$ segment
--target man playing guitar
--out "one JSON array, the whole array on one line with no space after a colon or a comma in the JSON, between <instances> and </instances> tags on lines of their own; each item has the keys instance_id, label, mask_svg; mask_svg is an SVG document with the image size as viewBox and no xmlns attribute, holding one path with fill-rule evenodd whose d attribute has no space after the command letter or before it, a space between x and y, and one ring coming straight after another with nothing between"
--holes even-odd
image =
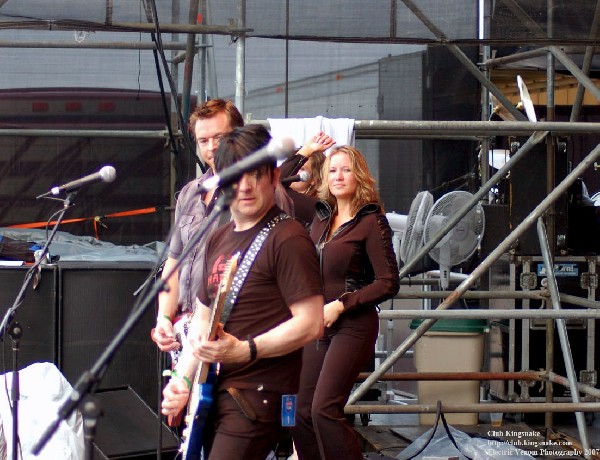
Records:
<instances>
[{"instance_id":1,"label":"man playing guitar","mask_svg":"<svg viewBox=\"0 0 600 460\"><path fill-rule=\"evenodd\" d=\"M184 346L175 373L163 391L162 414L175 415L183 409L189 397L199 363L219 363L219 372L203 436L205 443L205 459L265 459L281 436L282 414L282 396L295 394L298 390L302 346L317 339L323 333L323 300L318 261L313 243L300 223L283 215L274 202L275 188L279 181L279 170L272 164L246 174L239 181L230 208L233 221L218 228L207 240L203 279L198 288L198 303L189 325L188 345ZM267 228L267 236L257 252L241 285L226 324L217 326L215 340L210 340L211 306L219 287L221 278L231 257L239 252L244 262L256 242L259 234ZM267 143L270 137L265 128L259 125L247 125L221 137L216 155L217 169L222 170L250 154Z\"/></svg>"}]
</instances>

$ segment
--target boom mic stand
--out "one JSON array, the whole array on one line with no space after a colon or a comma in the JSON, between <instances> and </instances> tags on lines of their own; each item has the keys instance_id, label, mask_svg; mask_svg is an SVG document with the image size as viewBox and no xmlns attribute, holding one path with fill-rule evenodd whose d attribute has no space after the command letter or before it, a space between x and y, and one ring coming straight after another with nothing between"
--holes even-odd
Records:
<instances>
[{"instance_id":1,"label":"boom mic stand","mask_svg":"<svg viewBox=\"0 0 600 460\"><path fill-rule=\"evenodd\" d=\"M27 272L21 287L13 304L6 312L0 326L0 341L3 341L5 333L7 329L13 340L13 359L12 370L11 393L12 435L12 460L18 460L18 445L19 441L18 432L18 413L19 397L18 354L22 329L18 322L11 323L17 309L21 306L24 300L26 290L33 279L38 268L45 259L50 244L57 232L67 210L71 205L72 198L77 194L76 190L67 194L67 197L63 200L58 200L63 202L63 208L60 212L53 228L39 256Z\"/></svg>"},{"instance_id":2,"label":"boom mic stand","mask_svg":"<svg viewBox=\"0 0 600 460\"><path fill-rule=\"evenodd\" d=\"M33 445L32 453L37 456L56 431L62 421L67 419L73 412L85 400L83 415L84 415L84 426L92 426L95 430L95 420L85 420L85 415L98 414L102 412L92 405L100 403L91 395L95 392L104 374L114 355L125 339L140 320L148 307L161 291L167 289L166 283L160 277L152 287L144 290L143 295L137 298L131 313L117 333L90 369L82 374L74 386L70 395L62 404L58 411L58 417L45 431L37 442ZM171 275L177 272L181 263L205 234L207 229L218 219L224 210L228 208L233 196L232 186L222 189L223 193L219 196L212 211L185 246L180 257L174 267L164 278L168 279ZM86 449L86 460L92 460L93 454L91 447ZM93 433L87 435L86 444L93 445L91 438Z\"/></svg>"}]
</instances>

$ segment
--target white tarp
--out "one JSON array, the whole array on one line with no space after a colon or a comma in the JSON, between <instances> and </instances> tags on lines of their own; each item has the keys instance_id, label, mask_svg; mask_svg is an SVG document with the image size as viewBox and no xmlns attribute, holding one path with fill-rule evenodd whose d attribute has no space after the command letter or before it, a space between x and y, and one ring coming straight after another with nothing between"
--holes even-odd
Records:
<instances>
[{"instance_id":1,"label":"white tarp","mask_svg":"<svg viewBox=\"0 0 600 460\"><path fill-rule=\"evenodd\" d=\"M71 394L72 387L53 363L35 363L19 371L18 434L21 446L19 458L25 459L48 460L76 460L85 458L84 451L83 420L79 411L75 411L66 421L62 421L53 436L38 455L34 456L31 451L36 442L40 439L47 428L56 421L59 409L63 400ZM12 457L12 415L10 401L12 378L12 371L0 376L0 385L5 388L0 389L0 456L2 460Z\"/></svg>"}]
</instances>

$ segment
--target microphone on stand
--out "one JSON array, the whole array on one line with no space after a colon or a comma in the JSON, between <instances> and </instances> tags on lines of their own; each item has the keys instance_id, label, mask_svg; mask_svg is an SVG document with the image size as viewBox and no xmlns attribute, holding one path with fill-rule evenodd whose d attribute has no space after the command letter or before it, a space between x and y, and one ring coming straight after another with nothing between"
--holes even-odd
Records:
<instances>
[{"instance_id":1,"label":"microphone on stand","mask_svg":"<svg viewBox=\"0 0 600 460\"><path fill-rule=\"evenodd\" d=\"M61 186L53 187L50 191L36 197L37 198L41 198L50 195L58 195L63 192L70 192L91 184L98 182L113 182L116 177L116 169L112 166L104 166L97 172L67 183Z\"/></svg>"},{"instance_id":2,"label":"microphone on stand","mask_svg":"<svg viewBox=\"0 0 600 460\"><path fill-rule=\"evenodd\" d=\"M311 177L311 173L307 171L303 170L296 174L297 175L287 177L280 180L281 184L287 184L295 182L306 182L310 181Z\"/></svg>"},{"instance_id":3,"label":"microphone on stand","mask_svg":"<svg viewBox=\"0 0 600 460\"><path fill-rule=\"evenodd\" d=\"M219 187L226 187L238 182L244 174L256 170L261 167L289 157L296 151L295 144L291 138L285 138L278 141L272 140L265 146L213 176L204 181L201 187L203 191L209 191Z\"/></svg>"}]
</instances>

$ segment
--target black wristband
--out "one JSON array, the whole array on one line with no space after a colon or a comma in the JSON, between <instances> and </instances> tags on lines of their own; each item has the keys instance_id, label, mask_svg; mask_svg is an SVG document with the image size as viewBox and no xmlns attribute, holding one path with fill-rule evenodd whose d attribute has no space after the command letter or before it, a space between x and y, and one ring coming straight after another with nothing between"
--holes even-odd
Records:
<instances>
[{"instance_id":1,"label":"black wristband","mask_svg":"<svg viewBox=\"0 0 600 460\"><path fill-rule=\"evenodd\" d=\"M252 362L256 360L257 356L257 351L256 344L253 337L249 335L247 338L247 341L249 345L250 355L250 362Z\"/></svg>"}]
</instances>

